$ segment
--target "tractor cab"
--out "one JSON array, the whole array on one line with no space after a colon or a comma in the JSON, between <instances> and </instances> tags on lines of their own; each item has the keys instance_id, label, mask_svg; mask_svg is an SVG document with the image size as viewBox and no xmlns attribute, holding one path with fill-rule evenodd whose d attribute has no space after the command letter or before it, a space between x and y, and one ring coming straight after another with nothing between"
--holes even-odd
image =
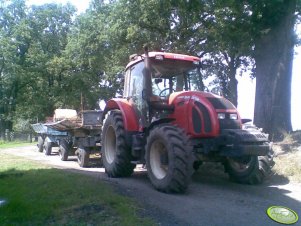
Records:
<instances>
[{"instance_id":1,"label":"tractor cab","mask_svg":"<svg viewBox=\"0 0 301 226\"><path fill-rule=\"evenodd\" d=\"M173 105L169 104L169 98L172 93L191 90L201 90L202 88L200 69L200 59L197 57L171 53L157 52L147 52L143 55L134 55L130 57L131 61L126 67L124 89L124 97L132 102L136 113L143 128L148 127L154 118L154 114L163 113L169 113L173 111Z\"/></svg>"},{"instance_id":2,"label":"tractor cab","mask_svg":"<svg viewBox=\"0 0 301 226\"><path fill-rule=\"evenodd\" d=\"M198 60L193 62L187 61L174 60L166 59L164 62L163 59L161 61L153 60L152 67L152 94L158 96L162 99L167 99L171 93L182 91L197 90L201 90L202 88L200 69Z\"/></svg>"}]
</instances>

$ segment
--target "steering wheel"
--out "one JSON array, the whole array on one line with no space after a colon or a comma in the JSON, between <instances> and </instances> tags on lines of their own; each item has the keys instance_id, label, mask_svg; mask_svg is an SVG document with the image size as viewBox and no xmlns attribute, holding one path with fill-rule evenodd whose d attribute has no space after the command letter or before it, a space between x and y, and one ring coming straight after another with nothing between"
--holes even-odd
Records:
<instances>
[{"instance_id":1,"label":"steering wheel","mask_svg":"<svg viewBox=\"0 0 301 226\"><path fill-rule=\"evenodd\" d=\"M160 91L159 96L162 97L167 97L163 95L162 94L166 91L170 89L168 88L164 88L164 89ZM173 92L176 92L174 91L176 90L172 89Z\"/></svg>"}]
</instances>

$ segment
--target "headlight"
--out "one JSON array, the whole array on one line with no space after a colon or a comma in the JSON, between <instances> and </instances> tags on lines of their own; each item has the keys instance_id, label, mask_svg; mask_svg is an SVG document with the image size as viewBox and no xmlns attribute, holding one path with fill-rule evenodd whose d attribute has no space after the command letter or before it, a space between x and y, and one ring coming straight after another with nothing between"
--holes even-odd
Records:
<instances>
[{"instance_id":1,"label":"headlight","mask_svg":"<svg viewBox=\"0 0 301 226\"><path fill-rule=\"evenodd\" d=\"M237 114L230 114L230 119L235 120L239 119L238 118Z\"/></svg>"},{"instance_id":2,"label":"headlight","mask_svg":"<svg viewBox=\"0 0 301 226\"><path fill-rule=\"evenodd\" d=\"M225 115L226 117L225 113L218 113L218 119L225 119Z\"/></svg>"}]
</instances>

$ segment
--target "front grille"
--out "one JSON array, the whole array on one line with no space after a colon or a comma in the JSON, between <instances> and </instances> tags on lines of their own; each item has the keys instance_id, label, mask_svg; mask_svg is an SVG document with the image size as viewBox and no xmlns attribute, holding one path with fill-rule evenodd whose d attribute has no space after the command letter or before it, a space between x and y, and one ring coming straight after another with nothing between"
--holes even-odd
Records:
<instances>
[{"instance_id":1,"label":"front grille","mask_svg":"<svg viewBox=\"0 0 301 226\"><path fill-rule=\"evenodd\" d=\"M207 109L202 103L198 102L194 102L195 106L194 108L193 106L192 112L193 126L195 133L201 133L202 131L202 127L204 127L204 132L206 133L210 133L212 130L211 121L209 113ZM203 120L202 122L202 118L203 116ZM200 111L201 113L201 114L199 113ZM203 121L203 125L202 123Z\"/></svg>"},{"instance_id":2,"label":"front grille","mask_svg":"<svg viewBox=\"0 0 301 226\"><path fill-rule=\"evenodd\" d=\"M195 102L195 104L199 109L201 111L204 118L203 117L204 123L204 130L206 133L210 133L212 130L211 122L209 113L207 109L203 104L199 102Z\"/></svg>"},{"instance_id":3,"label":"front grille","mask_svg":"<svg viewBox=\"0 0 301 226\"><path fill-rule=\"evenodd\" d=\"M192 119L194 131L196 133L201 133L202 123L200 116L198 112L195 107L192 110Z\"/></svg>"},{"instance_id":4,"label":"front grille","mask_svg":"<svg viewBox=\"0 0 301 226\"><path fill-rule=\"evenodd\" d=\"M231 119L228 117L224 118L226 119L219 119L220 127L221 131L223 129L240 129L240 122L239 120L235 120Z\"/></svg>"},{"instance_id":5,"label":"front grille","mask_svg":"<svg viewBox=\"0 0 301 226\"><path fill-rule=\"evenodd\" d=\"M255 141L253 140L260 141L264 141L268 140L268 137L265 135L261 133L252 133L247 132L243 134L242 133L242 137L244 141Z\"/></svg>"}]
</instances>

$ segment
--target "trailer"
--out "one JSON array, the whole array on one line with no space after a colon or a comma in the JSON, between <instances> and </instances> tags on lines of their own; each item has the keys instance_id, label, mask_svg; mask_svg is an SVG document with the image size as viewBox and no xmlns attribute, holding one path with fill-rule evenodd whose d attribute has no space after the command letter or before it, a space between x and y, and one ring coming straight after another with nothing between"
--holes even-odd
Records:
<instances>
[{"instance_id":1,"label":"trailer","mask_svg":"<svg viewBox=\"0 0 301 226\"><path fill-rule=\"evenodd\" d=\"M45 153L46 155L50 155L52 147L59 147L59 154L62 161L68 160L68 156L76 154L80 167L87 167L89 163L89 156L93 153L100 153L101 146L100 141L101 125L100 121L102 116L102 111L98 110L91 110L83 111L78 115L70 112L75 110L69 109L57 109L53 118L55 122L39 123L31 125L34 130L38 135L38 150Z\"/></svg>"},{"instance_id":2,"label":"trailer","mask_svg":"<svg viewBox=\"0 0 301 226\"><path fill-rule=\"evenodd\" d=\"M38 151L40 152L44 152L46 156L47 155L51 155L51 153L52 147L58 147L60 142L60 140L69 138L68 137L68 132L64 131L65 132L59 131L58 131L50 127L49 127L45 124L40 123L36 123L31 125L33 129L38 135L38 145L37 143Z\"/></svg>"}]
</instances>

